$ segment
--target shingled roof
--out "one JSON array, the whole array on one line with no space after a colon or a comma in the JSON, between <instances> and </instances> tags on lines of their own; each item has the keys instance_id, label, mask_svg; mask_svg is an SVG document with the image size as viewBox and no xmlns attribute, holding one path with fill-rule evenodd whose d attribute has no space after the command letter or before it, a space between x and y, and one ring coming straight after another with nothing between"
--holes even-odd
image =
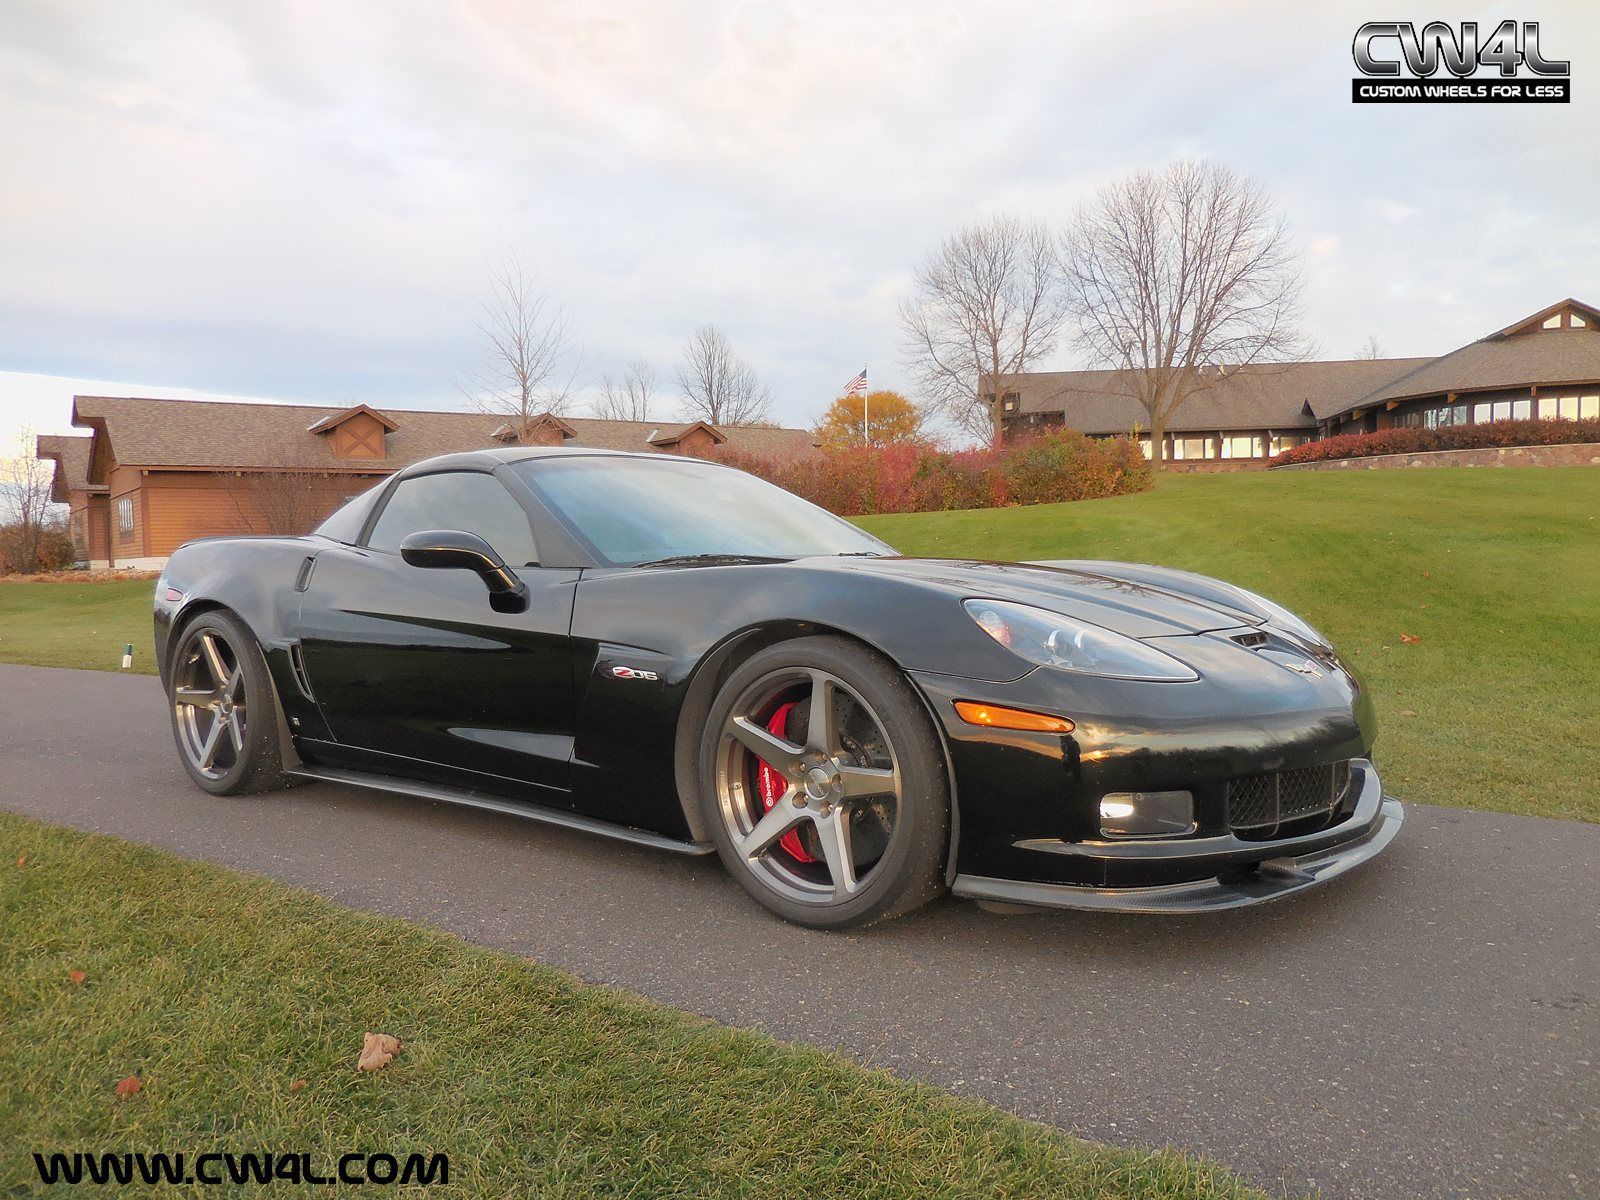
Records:
<instances>
[{"instance_id":1,"label":"shingled roof","mask_svg":"<svg viewBox=\"0 0 1600 1200\"><path fill-rule=\"evenodd\" d=\"M1168 425L1168 432L1314 428L1318 419L1349 406L1354 400L1432 360L1412 359L1368 359L1249 365L1229 371L1186 399ZM1066 425L1089 434L1125 433L1137 425L1148 429L1149 416L1134 395L1132 372L1110 370L1029 373L1020 379L1017 389L1020 413L1064 412Z\"/></svg>"},{"instance_id":2,"label":"shingled roof","mask_svg":"<svg viewBox=\"0 0 1600 1200\"><path fill-rule=\"evenodd\" d=\"M149 467L240 469L278 468L372 472L395 469L434 455L494 445L496 431L505 425L504 417L461 411L389 410L378 415L393 425L386 435L383 459L351 459L338 456L329 440L313 431L329 427L324 423L349 411L348 406L334 407L128 397L76 396L72 424L94 430L109 461ZM576 433L565 445L593 448L652 451L651 437L680 425L568 417L561 420ZM730 427L719 430L729 445L762 455L800 454L815 444L809 430L756 427Z\"/></svg>"},{"instance_id":3,"label":"shingled roof","mask_svg":"<svg viewBox=\"0 0 1600 1200\"><path fill-rule=\"evenodd\" d=\"M1570 298L1445 355L1430 360L1346 404L1339 412L1402 400L1453 393L1586 383L1600 380L1600 310ZM1542 322L1566 309L1588 316L1583 327L1543 329Z\"/></svg>"},{"instance_id":4,"label":"shingled roof","mask_svg":"<svg viewBox=\"0 0 1600 1200\"><path fill-rule=\"evenodd\" d=\"M52 484L52 501L68 504L70 491L107 492L107 484L91 484L88 479L92 441L91 436L39 435L36 440L36 455L39 459L53 461L55 466Z\"/></svg>"}]
</instances>

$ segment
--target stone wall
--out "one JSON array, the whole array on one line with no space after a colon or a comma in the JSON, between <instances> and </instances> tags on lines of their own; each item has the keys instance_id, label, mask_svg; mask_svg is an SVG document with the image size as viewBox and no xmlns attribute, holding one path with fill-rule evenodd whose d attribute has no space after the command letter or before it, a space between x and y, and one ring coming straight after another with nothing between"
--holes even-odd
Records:
<instances>
[{"instance_id":1,"label":"stone wall","mask_svg":"<svg viewBox=\"0 0 1600 1200\"><path fill-rule=\"evenodd\" d=\"M1600 466L1600 443L1487 448L1380 455L1282 465L1271 468L1276 471L1383 469L1421 467L1569 466L1586 465Z\"/></svg>"}]
</instances>

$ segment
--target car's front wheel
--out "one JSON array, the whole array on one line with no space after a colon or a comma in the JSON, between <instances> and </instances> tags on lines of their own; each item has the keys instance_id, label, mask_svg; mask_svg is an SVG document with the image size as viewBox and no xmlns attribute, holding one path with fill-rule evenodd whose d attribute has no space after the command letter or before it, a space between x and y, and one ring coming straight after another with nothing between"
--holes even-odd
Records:
<instances>
[{"instance_id":1,"label":"car's front wheel","mask_svg":"<svg viewBox=\"0 0 1600 1200\"><path fill-rule=\"evenodd\" d=\"M761 903L787 920L818 928L844 928L906 913L939 894L948 839L949 789L941 748L926 711L904 676L884 659L841 637L813 637L778 644L751 657L728 677L712 706L701 748L701 794L716 848L735 878Z\"/></svg>"},{"instance_id":2,"label":"car's front wheel","mask_svg":"<svg viewBox=\"0 0 1600 1200\"><path fill-rule=\"evenodd\" d=\"M293 782L283 771L271 679L259 646L245 625L226 611L211 611L198 616L182 627L169 674L169 705L175 739L185 769L197 785L213 794L230 795L267 791Z\"/></svg>"}]
</instances>

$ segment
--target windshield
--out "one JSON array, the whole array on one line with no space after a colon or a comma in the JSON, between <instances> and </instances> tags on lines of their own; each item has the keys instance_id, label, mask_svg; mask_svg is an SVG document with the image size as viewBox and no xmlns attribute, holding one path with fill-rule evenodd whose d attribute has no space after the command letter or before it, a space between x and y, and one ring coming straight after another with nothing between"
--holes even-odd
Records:
<instances>
[{"instance_id":1,"label":"windshield","mask_svg":"<svg viewBox=\"0 0 1600 1200\"><path fill-rule=\"evenodd\" d=\"M605 565L630 566L686 556L793 558L813 555L894 554L891 548L847 522L779 488L744 472L701 462L670 458L586 456L567 458L535 458L512 464L512 469Z\"/></svg>"}]
</instances>

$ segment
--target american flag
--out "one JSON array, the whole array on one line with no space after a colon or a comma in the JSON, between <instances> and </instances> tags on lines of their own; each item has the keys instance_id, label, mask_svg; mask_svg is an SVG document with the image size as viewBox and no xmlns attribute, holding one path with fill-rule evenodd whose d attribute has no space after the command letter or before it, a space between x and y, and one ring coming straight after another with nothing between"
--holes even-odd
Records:
<instances>
[{"instance_id":1,"label":"american flag","mask_svg":"<svg viewBox=\"0 0 1600 1200\"><path fill-rule=\"evenodd\" d=\"M842 395L846 396L858 393L865 393L867 386L867 370L864 366L862 371L847 384Z\"/></svg>"}]
</instances>

